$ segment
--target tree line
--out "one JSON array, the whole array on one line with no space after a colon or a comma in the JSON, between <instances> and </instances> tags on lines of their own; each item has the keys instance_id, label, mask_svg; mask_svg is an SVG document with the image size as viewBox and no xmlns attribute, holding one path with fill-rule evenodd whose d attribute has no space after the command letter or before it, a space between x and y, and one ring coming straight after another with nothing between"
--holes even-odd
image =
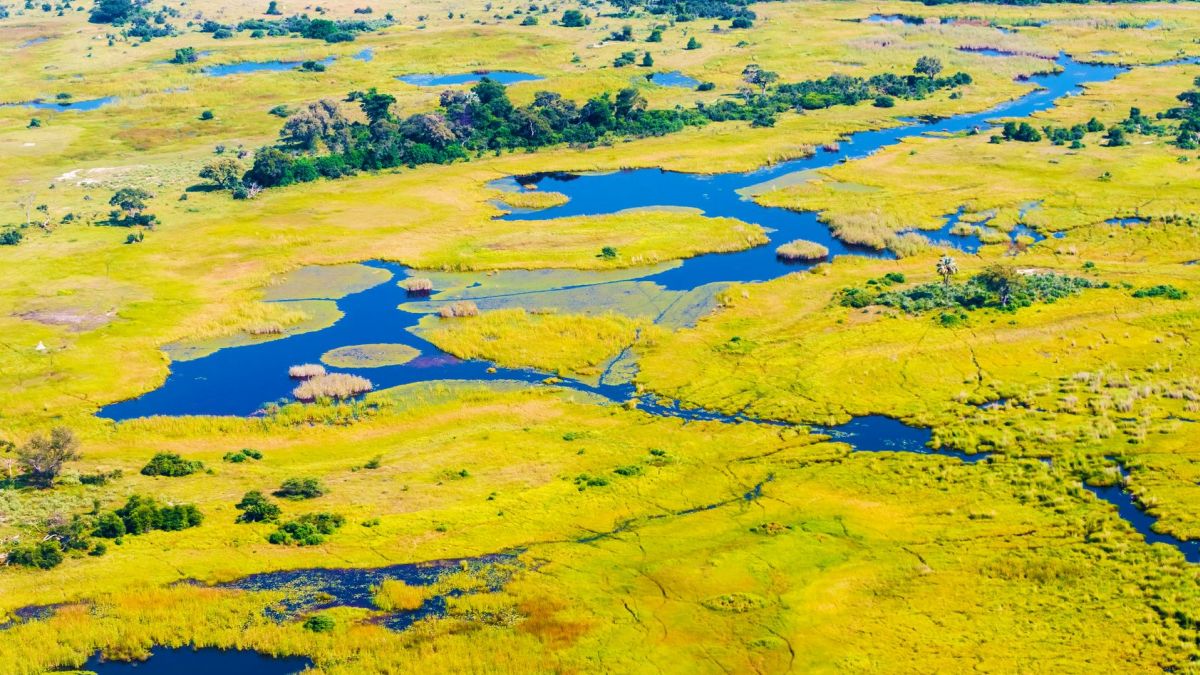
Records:
<instances>
[{"instance_id":1,"label":"tree line","mask_svg":"<svg viewBox=\"0 0 1200 675\"><path fill-rule=\"evenodd\" d=\"M447 90L441 94L437 110L400 117L394 113L395 96L374 89L350 93L346 100L358 104L366 121L350 121L332 99L313 102L284 121L279 143L258 149L248 171L236 159L222 158L205 166L200 176L240 198L253 197L257 190L326 178L336 178L360 171L446 163L507 151L536 149L565 143L584 146L612 140L664 135L715 122L742 120L757 126L772 126L780 113L858 104L865 100L888 98L921 99L937 91L971 83L971 77L963 72L940 78L941 64L935 59L923 57L912 75L881 74L866 78L842 75L778 85L778 75L751 64L742 73L746 84L738 93L712 103L698 102L691 108L650 109L638 89L627 88L591 98L581 105L550 91L537 92L529 105L518 106L510 100L505 86L486 77L469 90Z\"/></svg>"}]
</instances>

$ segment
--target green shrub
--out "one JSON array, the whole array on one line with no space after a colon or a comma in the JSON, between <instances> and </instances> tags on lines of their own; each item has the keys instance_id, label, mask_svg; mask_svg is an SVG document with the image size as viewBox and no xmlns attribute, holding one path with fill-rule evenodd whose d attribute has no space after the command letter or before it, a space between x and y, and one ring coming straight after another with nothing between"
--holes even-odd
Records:
<instances>
[{"instance_id":1,"label":"green shrub","mask_svg":"<svg viewBox=\"0 0 1200 675\"><path fill-rule=\"evenodd\" d=\"M25 236L23 234L20 229L12 228L0 231L0 245L14 246L19 244Z\"/></svg>"},{"instance_id":2,"label":"green shrub","mask_svg":"<svg viewBox=\"0 0 1200 675\"><path fill-rule=\"evenodd\" d=\"M1176 300L1186 299L1188 295L1187 291L1178 288L1172 285L1166 284L1162 284L1154 286L1135 290L1131 296L1135 298L1147 298L1162 297L1167 299Z\"/></svg>"},{"instance_id":3,"label":"green shrub","mask_svg":"<svg viewBox=\"0 0 1200 675\"><path fill-rule=\"evenodd\" d=\"M46 569L50 569L60 564L63 559L62 549L58 541L51 539L34 544L19 546L9 551L7 558L9 564Z\"/></svg>"},{"instance_id":4,"label":"green shrub","mask_svg":"<svg viewBox=\"0 0 1200 675\"><path fill-rule=\"evenodd\" d=\"M332 534L338 529L344 525L344 517L337 514L321 512L306 514L297 519L283 523L277 530L269 535L268 540L271 544L282 545L309 546L323 543L325 536Z\"/></svg>"},{"instance_id":5,"label":"green shrub","mask_svg":"<svg viewBox=\"0 0 1200 675\"><path fill-rule=\"evenodd\" d=\"M264 457L261 452L250 448L244 448L236 452L227 453L222 457L223 461L234 463L242 463L251 459L256 460L260 460Z\"/></svg>"},{"instance_id":6,"label":"green shrub","mask_svg":"<svg viewBox=\"0 0 1200 675\"><path fill-rule=\"evenodd\" d=\"M102 486L121 478L123 474L122 469L115 469L107 472L98 472L90 474L84 474L79 476L80 483L86 485Z\"/></svg>"},{"instance_id":7,"label":"green shrub","mask_svg":"<svg viewBox=\"0 0 1200 675\"><path fill-rule=\"evenodd\" d=\"M307 630L318 633L329 632L335 628L335 622L333 618L322 614L314 615L305 620L303 627Z\"/></svg>"},{"instance_id":8,"label":"green shrub","mask_svg":"<svg viewBox=\"0 0 1200 675\"><path fill-rule=\"evenodd\" d=\"M319 497L325 494L327 490L317 478L307 477L303 478L287 478L274 493L275 496L294 500L309 499Z\"/></svg>"},{"instance_id":9,"label":"green shrub","mask_svg":"<svg viewBox=\"0 0 1200 675\"><path fill-rule=\"evenodd\" d=\"M241 501L234 506L242 512L238 518L238 522L261 522L277 520L281 512L280 507L272 502L261 492L256 490L248 492L244 495Z\"/></svg>"},{"instance_id":10,"label":"green shrub","mask_svg":"<svg viewBox=\"0 0 1200 675\"><path fill-rule=\"evenodd\" d=\"M184 504L165 506L159 504L154 498L140 495L131 495L124 506L114 511L101 514L96 521L95 536L114 539L127 535L140 535L154 530L177 531L197 526L203 522L203 516L196 506L189 504Z\"/></svg>"},{"instance_id":11,"label":"green shrub","mask_svg":"<svg viewBox=\"0 0 1200 675\"><path fill-rule=\"evenodd\" d=\"M164 453L157 453L141 471L142 475L151 476L182 477L201 471L204 467L203 463L197 460L188 460L175 453Z\"/></svg>"}]
</instances>

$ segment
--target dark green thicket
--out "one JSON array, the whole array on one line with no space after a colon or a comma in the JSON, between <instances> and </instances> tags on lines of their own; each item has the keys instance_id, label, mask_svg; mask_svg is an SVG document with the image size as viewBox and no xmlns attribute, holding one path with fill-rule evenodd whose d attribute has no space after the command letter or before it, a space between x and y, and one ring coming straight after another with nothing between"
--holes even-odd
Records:
<instances>
[{"instance_id":1,"label":"dark green thicket","mask_svg":"<svg viewBox=\"0 0 1200 675\"><path fill-rule=\"evenodd\" d=\"M331 534L344 525L344 517L338 514L320 512L316 513L305 514L296 520L285 522L274 532L269 535L268 540L271 544L304 546L317 545L323 542L326 536Z\"/></svg>"},{"instance_id":2,"label":"dark green thicket","mask_svg":"<svg viewBox=\"0 0 1200 675\"><path fill-rule=\"evenodd\" d=\"M142 468L141 473L147 476L156 476L179 477L186 476L201 471L204 467L203 463L197 460L188 460L175 453L158 453Z\"/></svg>"},{"instance_id":3,"label":"dark green thicket","mask_svg":"<svg viewBox=\"0 0 1200 675\"><path fill-rule=\"evenodd\" d=\"M521 149L530 150L563 143L584 145L626 138L659 136L714 122L741 120L760 126L772 126L776 115L789 111L826 108L838 105L853 105L883 96L918 100L936 91L968 84L972 79L962 72L949 77L936 77L939 67L910 75L881 74L868 78L834 75L823 79L773 85L777 76L752 66L746 70L758 75L738 96L713 103L697 103L694 108L648 109L646 99L634 88L595 97L581 105L552 92L537 92L531 104L519 108L509 99L505 86L485 78L469 91L443 91L437 111L400 118L392 114L393 96L373 90L351 93L349 100L358 102L368 122L350 122L332 101L317 101L288 119L281 131L281 144L258 149L252 168L243 176L243 184L271 187L314 180L320 177L335 178L358 171L449 162L489 153Z\"/></svg>"},{"instance_id":4,"label":"dark green thicket","mask_svg":"<svg viewBox=\"0 0 1200 675\"><path fill-rule=\"evenodd\" d=\"M168 505L161 505L153 497L134 495L127 500L126 504L117 510L101 514L96 521L95 535L104 538L117 538L127 535L140 535L154 530L177 531L197 526L203 521L203 516L196 506L190 504Z\"/></svg>"},{"instance_id":5,"label":"dark green thicket","mask_svg":"<svg viewBox=\"0 0 1200 675\"><path fill-rule=\"evenodd\" d=\"M1009 311L1039 303L1051 303L1087 288L1105 288L1107 283L1052 273L1021 274L1010 268L997 265L971 277L963 283L934 282L903 289L892 289L889 284L874 284L862 288L854 287L843 288L839 293L839 302L844 306L858 308L873 306L889 307L913 314L936 310L970 310L993 308Z\"/></svg>"}]
</instances>

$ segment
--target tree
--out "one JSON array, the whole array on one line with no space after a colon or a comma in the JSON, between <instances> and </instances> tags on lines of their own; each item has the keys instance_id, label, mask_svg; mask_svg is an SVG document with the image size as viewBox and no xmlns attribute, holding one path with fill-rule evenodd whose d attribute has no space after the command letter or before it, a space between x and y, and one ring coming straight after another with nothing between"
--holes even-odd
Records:
<instances>
[{"instance_id":1,"label":"tree","mask_svg":"<svg viewBox=\"0 0 1200 675\"><path fill-rule=\"evenodd\" d=\"M270 15L281 15L282 13L279 9L277 0L270 0L268 7L265 14Z\"/></svg>"},{"instance_id":2,"label":"tree","mask_svg":"<svg viewBox=\"0 0 1200 675\"><path fill-rule=\"evenodd\" d=\"M937 57L927 56L919 57L914 68L914 73L920 75L924 75L930 78L935 78L942 71L943 67L941 61Z\"/></svg>"},{"instance_id":3,"label":"tree","mask_svg":"<svg viewBox=\"0 0 1200 675\"><path fill-rule=\"evenodd\" d=\"M386 119L390 116L390 108L396 101L395 97L389 94L377 92L374 87L358 96L360 106L370 125Z\"/></svg>"},{"instance_id":4,"label":"tree","mask_svg":"<svg viewBox=\"0 0 1200 675\"><path fill-rule=\"evenodd\" d=\"M615 104L615 113L618 118L626 119L632 116L636 112L644 110L647 106L647 101L635 88L625 88L618 92Z\"/></svg>"},{"instance_id":5,"label":"tree","mask_svg":"<svg viewBox=\"0 0 1200 675\"><path fill-rule=\"evenodd\" d=\"M231 158L222 158L208 164L199 173L200 178L210 180L220 188L232 190L241 184L241 178L245 171L241 163Z\"/></svg>"},{"instance_id":6,"label":"tree","mask_svg":"<svg viewBox=\"0 0 1200 675\"><path fill-rule=\"evenodd\" d=\"M281 511L279 506L272 502L260 491L255 490L245 493L241 501L234 506L243 513L238 516L238 522L260 522L273 521L279 518Z\"/></svg>"},{"instance_id":7,"label":"tree","mask_svg":"<svg viewBox=\"0 0 1200 675\"><path fill-rule=\"evenodd\" d=\"M145 213L147 206L145 200L152 198L153 194L141 188L128 187L117 190L108 203L118 209L110 212L110 222L115 225L126 226L141 226L152 227L156 220L156 216Z\"/></svg>"},{"instance_id":8,"label":"tree","mask_svg":"<svg viewBox=\"0 0 1200 675\"><path fill-rule=\"evenodd\" d=\"M996 264L988 267L976 277L987 289L996 294L998 302L1001 308L1007 308L1012 296L1024 282L1024 277L1011 267L1004 265Z\"/></svg>"},{"instance_id":9,"label":"tree","mask_svg":"<svg viewBox=\"0 0 1200 675\"><path fill-rule=\"evenodd\" d=\"M443 148L457 141L457 137L445 118L438 113L415 114L406 119L401 126L401 131L407 136L415 141L429 145L436 148Z\"/></svg>"},{"instance_id":10,"label":"tree","mask_svg":"<svg viewBox=\"0 0 1200 675\"><path fill-rule=\"evenodd\" d=\"M174 56L171 60L171 63L176 64L188 64L196 62L198 59L198 55L194 47L183 47L185 48L176 49Z\"/></svg>"},{"instance_id":11,"label":"tree","mask_svg":"<svg viewBox=\"0 0 1200 675\"><path fill-rule=\"evenodd\" d=\"M18 462L31 481L45 487L49 487L60 472L65 462L80 459L79 442L74 433L67 427L56 427L51 430L50 436L46 437L39 434L34 435L25 445L18 449Z\"/></svg>"},{"instance_id":12,"label":"tree","mask_svg":"<svg viewBox=\"0 0 1200 675\"><path fill-rule=\"evenodd\" d=\"M280 136L288 145L311 152L317 149L319 144L323 142L332 153L340 153L350 146L350 123L342 114L336 102L329 99L322 100L308 104L306 108L288 118L280 132ZM381 96L371 91L370 96Z\"/></svg>"},{"instance_id":13,"label":"tree","mask_svg":"<svg viewBox=\"0 0 1200 675\"><path fill-rule=\"evenodd\" d=\"M651 67L655 64L651 53L647 51L644 55L641 64L642 67Z\"/></svg>"},{"instance_id":14,"label":"tree","mask_svg":"<svg viewBox=\"0 0 1200 675\"><path fill-rule=\"evenodd\" d=\"M956 261L948 255L943 255L938 261L936 267L936 271L943 279L944 284L949 285L951 277L958 272Z\"/></svg>"},{"instance_id":15,"label":"tree","mask_svg":"<svg viewBox=\"0 0 1200 675\"><path fill-rule=\"evenodd\" d=\"M758 86L761 93L765 94L766 88L771 84L778 81L779 77L777 73L763 70L756 64L749 64L744 69L742 73L743 80L748 84Z\"/></svg>"},{"instance_id":16,"label":"tree","mask_svg":"<svg viewBox=\"0 0 1200 675\"><path fill-rule=\"evenodd\" d=\"M583 27L588 22L580 10L571 9L564 11L560 22L563 27Z\"/></svg>"},{"instance_id":17,"label":"tree","mask_svg":"<svg viewBox=\"0 0 1200 675\"><path fill-rule=\"evenodd\" d=\"M1129 145L1130 143L1123 128L1119 126L1112 126L1108 131L1105 136L1107 140L1107 146L1113 147Z\"/></svg>"},{"instance_id":18,"label":"tree","mask_svg":"<svg viewBox=\"0 0 1200 675\"><path fill-rule=\"evenodd\" d=\"M137 11L141 3L136 3L132 0L97 0L89 16L89 22L94 23L103 23L120 25L132 17Z\"/></svg>"},{"instance_id":19,"label":"tree","mask_svg":"<svg viewBox=\"0 0 1200 675\"><path fill-rule=\"evenodd\" d=\"M695 50L701 48L701 43L692 35L686 45L685 49L690 50Z\"/></svg>"}]
</instances>

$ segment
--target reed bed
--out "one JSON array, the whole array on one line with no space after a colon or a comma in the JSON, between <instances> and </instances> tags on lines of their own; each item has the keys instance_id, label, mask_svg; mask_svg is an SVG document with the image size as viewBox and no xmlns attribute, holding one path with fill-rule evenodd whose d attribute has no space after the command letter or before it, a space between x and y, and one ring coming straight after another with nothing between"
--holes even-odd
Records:
<instances>
[{"instance_id":1,"label":"reed bed","mask_svg":"<svg viewBox=\"0 0 1200 675\"><path fill-rule=\"evenodd\" d=\"M419 277L412 277L406 279L401 282L401 286L405 289L408 294L419 295L428 295L433 289L433 283L431 279Z\"/></svg>"},{"instance_id":2,"label":"reed bed","mask_svg":"<svg viewBox=\"0 0 1200 675\"><path fill-rule=\"evenodd\" d=\"M293 379L301 379L305 380L326 375L326 370L322 365L309 363L291 366L288 371L289 377Z\"/></svg>"},{"instance_id":3,"label":"reed bed","mask_svg":"<svg viewBox=\"0 0 1200 675\"><path fill-rule=\"evenodd\" d=\"M439 316L444 319L449 318L474 317L479 314L478 306L472 301L458 301L443 306L439 311Z\"/></svg>"},{"instance_id":4,"label":"reed bed","mask_svg":"<svg viewBox=\"0 0 1200 675\"><path fill-rule=\"evenodd\" d=\"M820 244L806 240L798 239L779 246L775 251L778 258L788 261L819 260L825 258L829 255L829 249Z\"/></svg>"},{"instance_id":5,"label":"reed bed","mask_svg":"<svg viewBox=\"0 0 1200 675\"><path fill-rule=\"evenodd\" d=\"M410 611L418 609L424 604L429 589L415 586L410 586L404 581L400 579L384 579L379 586L373 587L373 602L380 610L393 612L398 611Z\"/></svg>"},{"instance_id":6,"label":"reed bed","mask_svg":"<svg viewBox=\"0 0 1200 675\"><path fill-rule=\"evenodd\" d=\"M298 400L308 402L320 399L345 399L373 390L373 384L365 378L354 375L342 373L334 373L314 377L305 381L293 390L293 396Z\"/></svg>"}]
</instances>

